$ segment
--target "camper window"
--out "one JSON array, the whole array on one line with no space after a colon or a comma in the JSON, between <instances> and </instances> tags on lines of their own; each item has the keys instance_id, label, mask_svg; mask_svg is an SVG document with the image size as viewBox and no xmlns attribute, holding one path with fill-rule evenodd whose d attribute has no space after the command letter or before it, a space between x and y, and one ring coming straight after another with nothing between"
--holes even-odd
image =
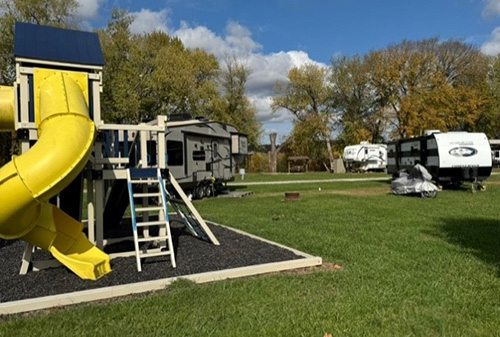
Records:
<instances>
[{"instance_id":1,"label":"camper window","mask_svg":"<svg viewBox=\"0 0 500 337\"><path fill-rule=\"evenodd\" d=\"M182 166L183 164L183 143L179 141L175 141L169 140L167 142L167 165L172 166Z\"/></svg>"},{"instance_id":2,"label":"camper window","mask_svg":"<svg viewBox=\"0 0 500 337\"><path fill-rule=\"evenodd\" d=\"M205 156L205 151L193 151L193 160L196 161L205 161L206 157Z\"/></svg>"},{"instance_id":3,"label":"camper window","mask_svg":"<svg viewBox=\"0 0 500 337\"><path fill-rule=\"evenodd\" d=\"M218 156L218 144L215 142L212 143L213 153L212 151L213 155L213 159L216 159Z\"/></svg>"}]
</instances>

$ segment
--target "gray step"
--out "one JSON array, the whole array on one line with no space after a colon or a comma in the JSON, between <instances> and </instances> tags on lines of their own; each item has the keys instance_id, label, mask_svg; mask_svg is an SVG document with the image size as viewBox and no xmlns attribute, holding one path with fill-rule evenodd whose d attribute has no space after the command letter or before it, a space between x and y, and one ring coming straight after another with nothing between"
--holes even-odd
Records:
<instances>
[{"instance_id":1,"label":"gray step","mask_svg":"<svg viewBox=\"0 0 500 337\"><path fill-rule=\"evenodd\" d=\"M140 238L139 237L138 242L150 242L160 240L165 240L169 239L169 237L168 235L164 235L162 236L155 236Z\"/></svg>"},{"instance_id":2,"label":"gray step","mask_svg":"<svg viewBox=\"0 0 500 337\"><path fill-rule=\"evenodd\" d=\"M164 210L163 206L152 206L150 207L136 207L135 210L137 212L160 211Z\"/></svg>"},{"instance_id":3,"label":"gray step","mask_svg":"<svg viewBox=\"0 0 500 337\"><path fill-rule=\"evenodd\" d=\"M161 196L161 193L159 192L149 192L147 193L134 193L133 197L135 198L146 197L157 197Z\"/></svg>"},{"instance_id":4,"label":"gray step","mask_svg":"<svg viewBox=\"0 0 500 337\"><path fill-rule=\"evenodd\" d=\"M141 253L138 255L142 258L147 257L162 256L167 255L171 255L171 252L169 251L162 251L160 252L142 253Z\"/></svg>"},{"instance_id":5,"label":"gray step","mask_svg":"<svg viewBox=\"0 0 500 337\"><path fill-rule=\"evenodd\" d=\"M153 221L141 222L137 222L136 225L138 227L157 226L162 225L167 225L167 223L164 219L163 221L159 220L160 221Z\"/></svg>"},{"instance_id":6,"label":"gray step","mask_svg":"<svg viewBox=\"0 0 500 337\"><path fill-rule=\"evenodd\" d=\"M128 181L133 184L150 184L154 183L158 184L159 183L158 179L143 179L139 180L136 179Z\"/></svg>"}]
</instances>

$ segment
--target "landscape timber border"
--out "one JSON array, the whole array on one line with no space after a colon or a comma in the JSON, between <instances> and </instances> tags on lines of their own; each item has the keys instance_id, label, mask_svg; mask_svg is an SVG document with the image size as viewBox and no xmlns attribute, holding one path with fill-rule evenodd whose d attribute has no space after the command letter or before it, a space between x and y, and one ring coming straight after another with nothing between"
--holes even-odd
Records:
<instances>
[{"instance_id":1,"label":"landscape timber border","mask_svg":"<svg viewBox=\"0 0 500 337\"><path fill-rule=\"evenodd\" d=\"M189 280L198 283L203 283L252 276L274 272L297 269L322 265L322 258L308 254L266 239L229 227L209 221L207 221L211 224L225 228L240 234L290 251L302 257L297 259L242 267L181 276L114 286L74 292L36 298L0 303L0 315L6 315L22 313L96 301L136 294L162 290L174 282L181 279Z\"/></svg>"}]
</instances>

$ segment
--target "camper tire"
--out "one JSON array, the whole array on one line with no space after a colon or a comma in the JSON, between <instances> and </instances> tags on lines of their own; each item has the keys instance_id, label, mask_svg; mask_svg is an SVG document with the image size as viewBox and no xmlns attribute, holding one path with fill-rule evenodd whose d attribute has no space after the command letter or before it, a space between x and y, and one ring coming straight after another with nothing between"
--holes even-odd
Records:
<instances>
[{"instance_id":1,"label":"camper tire","mask_svg":"<svg viewBox=\"0 0 500 337\"><path fill-rule=\"evenodd\" d=\"M203 199L205 196L205 191L204 186L200 184L201 185L197 185L193 190L193 198L196 199Z\"/></svg>"},{"instance_id":2,"label":"camper tire","mask_svg":"<svg viewBox=\"0 0 500 337\"><path fill-rule=\"evenodd\" d=\"M203 192L205 197L209 197L213 196L213 192L212 188L210 184L207 184L203 186Z\"/></svg>"},{"instance_id":3,"label":"camper tire","mask_svg":"<svg viewBox=\"0 0 500 337\"><path fill-rule=\"evenodd\" d=\"M421 197L425 199L432 199L436 197L437 195L437 191L433 190L434 191L425 191L421 192Z\"/></svg>"}]
</instances>

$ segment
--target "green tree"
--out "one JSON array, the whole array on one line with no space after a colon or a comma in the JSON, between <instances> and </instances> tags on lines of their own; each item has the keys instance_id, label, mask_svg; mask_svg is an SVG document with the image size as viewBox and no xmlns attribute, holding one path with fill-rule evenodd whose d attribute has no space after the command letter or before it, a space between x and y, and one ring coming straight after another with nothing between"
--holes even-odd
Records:
<instances>
[{"instance_id":1,"label":"green tree","mask_svg":"<svg viewBox=\"0 0 500 337\"><path fill-rule=\"evenodd\" d=\"M486 121L490 120L491 92L488 88L489 59L479 52L477 48L458 41L439 42L436 38L419 41L404 41L381 50L373 51L363 57L333 59L331 81L333 104L342 116L339 144L362 140L380 141L388 133L397 138L421 135L425 129L456 130L476 130L479 125L487 125Z\"/></svg>"},{"instance_id":2,"label":"green tree","mask_svg":"<svg viewBox=\"0 0 500 337\"><path fill-rule=\"evenodd\" d=\"M106 122L121 123L136 123L142 120L139 114L140 98L138 92L140 85L141 74L137 72L136 62L137 48L129 29L130 25L133 21L133 17L124 10L113 9L110 20L106 28L97 32L102 46L103 53L105 60L105 67L103 73L103 78L104 88L101 97L101 105L102 117Z\"/></svg>"},{"instance_id":3,"label":"green tree","mask_svg":"<svg viewBox=\"0 0 500 337\"><path fill-rule=\"evenodd\" d=\"M149 34L131 34L129 28L134 18L125 10L114 10L110 21L105 29L99 32L106 62L103 76L105 85L102 102L103 115L108 122L134 123L152 120L159 114L170 115L179 113L210 117L222 107L222 101L218 88L217 80L219 65L215 57L199 49L186 49L178 38L169 37L166 33L157 31Z\"/></svg>"},{"instance_id":4,"label":"green tree","mask_svg":"<svg viewBox=\"0 0 500 337\"><path fill-rule=\"evenodd\" d=\"M458 41L439 42L436 38L422 41L404 41L397 45L391 46L383 50L370 53L367 57L371 72L374 89L381 101L386 102L385 113L392 120L397 136L404 137L419 135L426 129L439 129L443 131L460 129L466 130L471 128L486 105L487 98L484 94L488 64L486 57L476 48Z\"/></svg>"},{"instance_id":5,"label":"green tree","mask_svg":"<svg viewBox=\"0 0 500 337\"><path fill-rule=\"evenodd\" d=\"M213 116L216 119L234 125L239 131L248 135L249 143L254 146L258 145L260 134L260 125L256 118L256 109L251 104L245 93L245 86L251 71L246 66L234 58L226 58L223 69L220 72L219 81L223 94L223 109L218 110L218 114Z\"/></svg>"},{"instance_id":6,"label":"green tree","mask_svg":"<svg viewBox=\"0 0 500 337\"><path fill-rule=\"evenodd\" d=\"M215 57L199 49L186 49L178 38L172 38L162 32L156 32L145 36L140 44L140 53L145 57L141 58L154 69L149 76L144 77L143 88L148 92L146 96L149 101L146 108L155 112L169 115L172 114L187 113L193 116L200 116L211 117L220 104L220 95L217 89L217 77L219 65ZM144 114L148 112L144 109Z\"/></svg>"},{"instance_id":7,"label":"green tree","mask_svg":"<svg viewBox=\"0 0 500 337\"><path fill-rule=\"evenodd\" d=\"M484 91L488 94L489 99L486 103L486 108L482 110L481 114L478 117L474 125L474 130L476 131L485 132L489 138L494 139L500 138L500 59L499 56L491 59L491 68L488 74L487 83L488 84Z\"/></svg>"},{"instance_id":8,"label":"green tree","mask_svg":"<svg viewBox=\"0 0 500 337\"><path fill-rule=\"evenodd\" d=\"M281 109L285 109L289 111L297 118L294 127L294 132L292 132L293 142L297 144L305 143L306 140L318 140L321 144L321 148L326 148L325 155L321 155L315 147L300 148L296 148L296 151L305 151L301 153L297 152L298 155L306 155L321 162L326 163L325 166L329 171L333 171L334 163L333 149L331 144L333 129L333 122L335 121L336 115L330 103L329 88L327 84L327 69L318 66L313 64L308 64L301 67L291 69L288 74L288 83L278 82L275 87L277 95L273 100L272 106L273 112ZM296 127L300 128L300 132L295 132Z\"/></svg>"},{"instance_id":9,"label":"green tree","mask_svg":"<svg viewBox=\"0 0 500 337\"><path fill-rule=\"evenodd\" d=\"M14 49L14 25L16 21L65 28L70 27L74 27L74 15L78 5L75 0L0 0L0 85L12 85L15 80L15 67L13 51ZM12 153L12 137L11 133L0 133L0 165L7 161Z\"/></svg>"},{"instance_id":10,"label":"green tree","mask_svg":"<svg viewBox=\"0 0 500 337\"><path fill-rule=\"evenodd\" d=\"M339 149L342 149L348 145L356 144L362 141L368 141L373 143L382 142L384 132L387 126L387 122L381 108L379 103L374 95L368 66L363 58L359 56L352 57L342 57L332 59L331 74L329 78L332 98L331 100L332 108L338 112L339 117L338 121L340 133L335 146Z\"/></svg>"},{"instance_id":11,"label":"green tree","mask_svg":"<svg viewBox=\"0 0 500 337\"><path fill-rule=\"evenodd\" d=\"M329 158L328 148L325 145L324 134L330 132L326 123L325 125L323 116L315 114L311 114L303 118L305 119L295 122L291 135L291 139L288 144L288 149L292 154L297 155L308 156L311 160L311 167L319 168L324 167L328 170L333 170L326 163L325 158Z\"/></svg>"}]
</instances>

